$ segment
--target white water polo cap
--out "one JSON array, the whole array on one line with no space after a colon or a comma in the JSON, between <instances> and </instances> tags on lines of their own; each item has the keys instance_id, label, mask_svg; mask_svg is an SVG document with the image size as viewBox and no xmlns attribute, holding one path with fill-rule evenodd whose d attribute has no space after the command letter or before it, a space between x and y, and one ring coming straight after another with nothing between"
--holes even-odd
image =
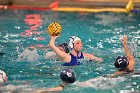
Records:
<instances>
[{"instance_id":1,"label":"white water polo cap","mask_svg":"<svg viewBox=\"0 0 140 93\"><path fill-rule=\"evenodd\" d=\"M74 44L76 41L80 41L82 40L78 37L76 36L72 36L70 37L69 38L69 46L72 50L74 48Z\"/></svg>"},{"instance_id":2,"label":"white water polo cap","mask_svg":"<svg viewBox=\"0 0 140 93\"><path fill-rule=\"evenodd\" d=\"M7 81L7 77L5 72L1 70L0 71L0 83L8 82Z\"/></svg>"}]
</instances>

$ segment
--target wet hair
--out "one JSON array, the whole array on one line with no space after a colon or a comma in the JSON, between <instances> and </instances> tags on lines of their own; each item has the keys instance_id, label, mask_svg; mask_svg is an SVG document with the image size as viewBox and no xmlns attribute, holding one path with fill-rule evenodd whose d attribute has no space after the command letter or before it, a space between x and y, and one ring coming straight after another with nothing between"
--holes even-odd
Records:
<instances>
[{"instance_id":1,"label":"wet hair","mask_svg":"<svg viewBox=\"0 0 140 93\"><path fill-rule=\"evenodd\" d=\"M114 63L115 67L119 69L120 70L124 70L129 64L129 63L126 57L124 56L118 56L115 61Z\"/></svg>"},{"instance_id":2,"label":"wet hair","mask_svg":"<svg viewBox=\"0 0 140 93\"><path fill-rule=\"evenodd\" d=\"M63 43L59 45L58 46L58 47L62 47L64 49L65 53L69 53L69 48L67 43Z\"/></svg>"},{"instance_id":3,"label":"wet hair","mask_svg":"<svg viewBox=\"0 0 140 93\"><path fill-rule=\"evenodd\" d=\"M76 80L74 71L71 69L66 68L68 69L63 69L60 73L60 77L63 82L68 83L74 83Z\"/></svg>"}]
</instances>

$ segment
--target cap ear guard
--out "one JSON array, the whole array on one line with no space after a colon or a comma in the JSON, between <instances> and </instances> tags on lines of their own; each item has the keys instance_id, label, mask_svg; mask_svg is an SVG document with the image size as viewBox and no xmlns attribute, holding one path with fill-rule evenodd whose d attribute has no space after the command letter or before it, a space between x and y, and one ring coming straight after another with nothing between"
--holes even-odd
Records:
<instances>
[{"instance_id":1,"label":"cap ear guard","mask_svg":"<svg viewBox=\"0 0 140 93\"><path fill-rule=\"evenodd\" d=\"M72 50L74 47L74 42L78 40L82 41L81 40L80 38L75 36L71 36L70 38L69 36L69 46Z\"/></svg>"},{"instance_id":2,"label":"cap ear guard","mask_svg":"<svg viewBox=\"0 0 140 93\"><path fill-rule=\"evenodd\" d=\"M71 37L69 37L69 46L72 50L74 47L74 38L76 37L73 36Z\"/></svg>"}]
</instances>

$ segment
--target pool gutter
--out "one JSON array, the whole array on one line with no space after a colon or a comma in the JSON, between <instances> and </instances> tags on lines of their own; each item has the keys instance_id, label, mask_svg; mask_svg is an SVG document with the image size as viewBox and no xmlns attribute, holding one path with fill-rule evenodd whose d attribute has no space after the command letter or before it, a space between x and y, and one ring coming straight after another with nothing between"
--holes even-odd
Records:
<instances>
[{"instance_id":1,"label":"pool gutter","mask_svg":"<svg viewBox=\"0 0 140 93\"><path fill-rule=\"evenodd\" d=\"M116 8L122 8L126 7L126 3L127 4L129 0L116 0L118 1L110 0L59 0L60 2L59 8L60 7L73 7L74 9L74 7L78 8L76 7L81 8L111 8L109 7L113 8L111 7ZM0 0L0 4L2 5L15 6L13 7L19 6L17 7L21 6L21 7L23 6L26 7L24 6L29 7L40 7L44 9L46 8L47 9L49 5L55 1L56 0ZM134 9L139 10L140 10L140 0L133 0L134 4L135 4Z\"/></svg>"}]
</instances>

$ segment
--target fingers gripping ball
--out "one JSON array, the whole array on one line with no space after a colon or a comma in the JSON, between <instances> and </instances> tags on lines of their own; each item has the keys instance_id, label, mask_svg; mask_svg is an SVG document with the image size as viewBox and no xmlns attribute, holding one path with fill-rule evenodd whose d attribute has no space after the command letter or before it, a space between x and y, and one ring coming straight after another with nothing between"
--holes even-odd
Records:
<instances>
[{"instance_id":1,"label":"fingers gripping ball","mask_svg":"<svg viewBox=\"0 0 140 93\"><path fill-rule=\"evenodd\" d=\"M51 23L48 27L48 34L51 36L57 36L61 33L61 29L62 29L60 24L59 24L55 22Z\"/></svg>"}]
</instances>

